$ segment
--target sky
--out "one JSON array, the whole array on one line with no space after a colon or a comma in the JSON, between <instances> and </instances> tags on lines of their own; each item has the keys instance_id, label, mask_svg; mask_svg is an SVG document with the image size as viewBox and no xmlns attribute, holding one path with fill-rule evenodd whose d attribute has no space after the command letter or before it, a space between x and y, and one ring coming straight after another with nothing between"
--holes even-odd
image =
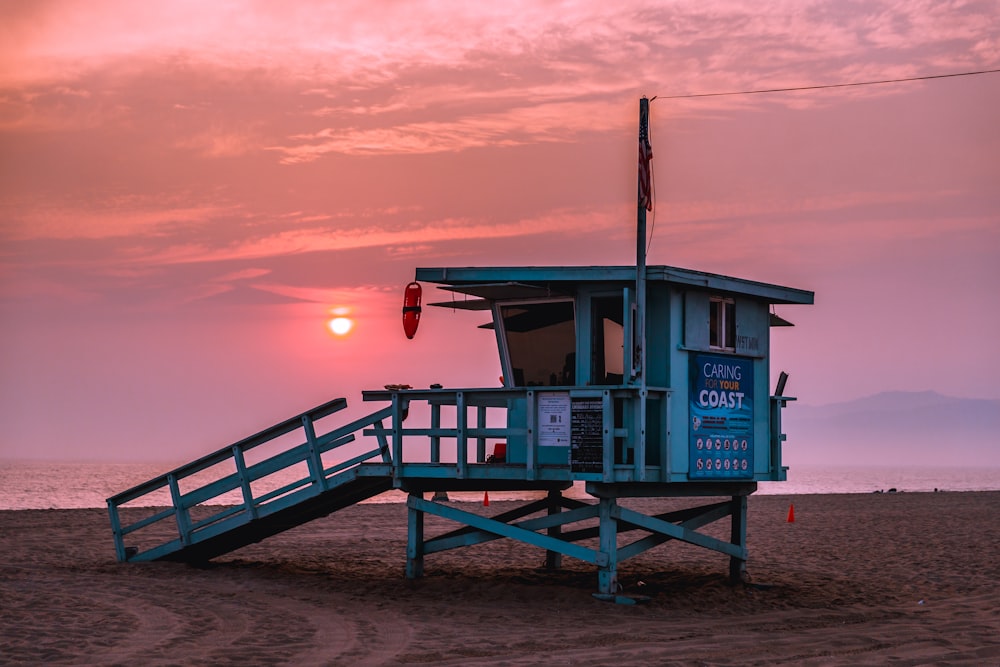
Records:
<instances>
[{"instance_id":1,"label":"sky","mask_svg":"<svg viewBox=\"0 0 1000 667\"><path fill-rule=\"evenodd\" d=\"M484 315L430 309L413 341L404 339L399 316L403 289L419 266L630 264L635 262L636 124L640 97L651 97L654 198L648 261L816 291L816 305L777 307L795 326L772 333L772 372L789 371L788 392L810 406L850 400L884 391L935 391L957 397L1000 399L1000 299L1000 73L794 92L689 98L674 96L898 79L1000 68L1000 3L993 1L716 0L486 3L375 0L328 2L30 0L0 6L0 458L179 461L215 449L334 397L345 396L357 416L377 406L362 403L360 391L390 383L496 386L499 367L492 333L476 329ZM354 321L350 333L336 337L326 326L335 314ZM425 301L448 298L425 285Z\"/></svg>"}]
</instances>

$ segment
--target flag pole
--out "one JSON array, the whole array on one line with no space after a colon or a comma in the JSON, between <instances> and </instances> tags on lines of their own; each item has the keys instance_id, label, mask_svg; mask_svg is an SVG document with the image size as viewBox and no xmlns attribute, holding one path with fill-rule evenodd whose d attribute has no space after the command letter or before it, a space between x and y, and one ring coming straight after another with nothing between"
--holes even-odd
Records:
<instances>
[{"instance_id":1,"label":"flag pole","mask_svg":"<svg viewBox=\"0 0 1000 667\"><path fill-rule=\"evenodd\" d=\"M634 443L635 480L642 483L646 478L647 384L646 369L646 240L646 211L652 209L652 194L650 164L652 153L648 134L649 100L643 96L640 101L639 123L637 209L636 266L636 303L633 330L633 353L632 384L639 388L636 404L637 437Z\"/></svg>"},{"instance_id":2,"label":"flag pole","mask_svg":"<svg viewBox=\"0 0 1000 667\"><path fill-rule=\"evenodd\" d=\"M636 263L636 307L634 331L634 345L632 379L640 379L643 386L646 384L645 333L646 289L646 214L652 207L652 198L650 164L652 153L648 135L649 100L643 96L640 100L639 123L639 136L637 208Z\"/></svg>"}]
</instances>

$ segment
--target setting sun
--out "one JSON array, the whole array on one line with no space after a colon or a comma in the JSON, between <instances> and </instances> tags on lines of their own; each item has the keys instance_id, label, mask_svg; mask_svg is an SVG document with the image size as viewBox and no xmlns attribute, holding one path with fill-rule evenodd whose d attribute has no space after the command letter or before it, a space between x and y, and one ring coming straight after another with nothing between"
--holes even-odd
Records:
<instances>
[{"instance_id":1,"label":"setting sun","mask_svg":"<svg viewBox=\"0 0 1000 667\"><path fill-rule=\"evenodd\" d=\"M346 335L353 327L353 322L350 318L339 316L332 319L328 322L328 329L334 334L340 336Z\"/></svg>"}]
</instances>

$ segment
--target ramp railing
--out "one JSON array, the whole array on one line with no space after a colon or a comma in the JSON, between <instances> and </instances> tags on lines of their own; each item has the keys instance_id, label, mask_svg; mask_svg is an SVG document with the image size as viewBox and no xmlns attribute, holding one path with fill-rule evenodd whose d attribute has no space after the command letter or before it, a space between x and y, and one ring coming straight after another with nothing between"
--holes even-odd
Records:
<instances>
[{"instance_id":1,"label":"ramp railing","mask_svg":"<svg viewBox=\"0 0 1000 667\"><path fill-rule=\"evenodd\" d=\"M392 407L385 408L346 425L317 435L316 422L346 407L346 398L337 398L112 497L107 501L118 561L123 561L142 556L143 561L174 551L269 515L330 490L351 479L348 474L360 464L380 456L380 463L391 464L389 441L382 435L382 421L392 416ZM376 425L377 448L345 460L327 464L323 455L356 440L354 433ZM266 457L256 462L248 462L247 452L262 447ZM125 546L126 535L133 542L152 542L154 547ZM288 439L300 443L272 454L271 449L281 449Z\"/></svg>"}]
</instances>

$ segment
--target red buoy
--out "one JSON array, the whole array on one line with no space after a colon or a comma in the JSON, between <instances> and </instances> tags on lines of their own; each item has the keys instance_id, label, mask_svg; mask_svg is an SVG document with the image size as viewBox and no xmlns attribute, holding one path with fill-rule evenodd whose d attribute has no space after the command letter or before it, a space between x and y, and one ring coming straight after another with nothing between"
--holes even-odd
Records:
<instances>
[{"instance_id":1,"label":"red buoy","mask_svg":"<svg viewBox=\"0 0 1000 667\"><path fill-rule=\"evenodd\" d=\"M416 332L420 321L422 288L415 280L407 285L404 292L404 299L402 311L403 327L407 338L412 339Z\"/></svg>"}]
</instances>

